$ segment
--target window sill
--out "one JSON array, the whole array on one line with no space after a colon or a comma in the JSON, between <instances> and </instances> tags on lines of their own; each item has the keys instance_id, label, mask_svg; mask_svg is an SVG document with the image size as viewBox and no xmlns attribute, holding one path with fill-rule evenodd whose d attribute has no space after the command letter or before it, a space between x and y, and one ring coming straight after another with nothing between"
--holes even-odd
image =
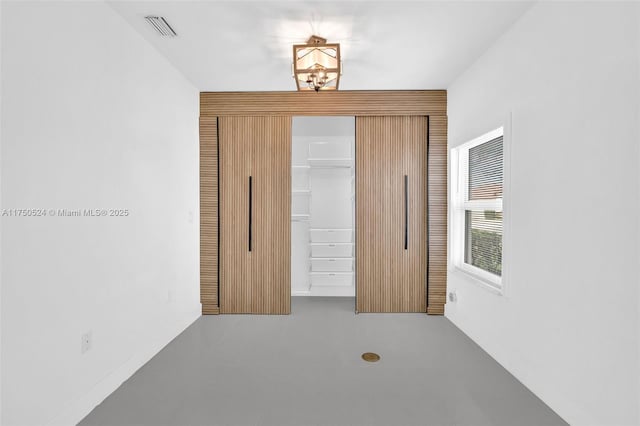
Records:
<instances>
[{"instance_id":1,"label":"window sill","mask_svg":"<svg viewBox=\"0 0 640 426\"><path fill-rule=\"evenodd\" d=\"M457 266L453 266L450 270L450 272L455 274L478 286L479 286L496 295L501 296L504 294L503 291L502 284L497 284L471 272Z\"/></svg>"}]
</instances>

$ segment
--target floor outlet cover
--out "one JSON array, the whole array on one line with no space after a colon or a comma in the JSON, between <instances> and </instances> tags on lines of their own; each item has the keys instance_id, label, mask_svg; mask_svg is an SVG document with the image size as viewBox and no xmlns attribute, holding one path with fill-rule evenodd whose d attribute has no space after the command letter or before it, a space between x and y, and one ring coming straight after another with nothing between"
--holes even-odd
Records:
<instances>
[{"instance_id":1,"label":"floor outlet cover","mask_svg":"<svg viewBox=\"0 0 640 426\"><path fill-rule=\"evenodd\" d=\"M362 359L368 362L376 362L380 360L380 356L378 354L370 352L367 352L362 354Z\"/></svg>"}]
</instances>

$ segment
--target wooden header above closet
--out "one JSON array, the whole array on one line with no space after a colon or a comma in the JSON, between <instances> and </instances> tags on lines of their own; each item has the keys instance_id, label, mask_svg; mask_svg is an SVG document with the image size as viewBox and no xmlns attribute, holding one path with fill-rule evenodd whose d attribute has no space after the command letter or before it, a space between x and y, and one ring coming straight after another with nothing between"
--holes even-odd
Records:
<instances>
[{"instance_id":1,"label":"wooden header above closet","mask_svg":"<svg viewBox=\"0 0 640 426\"><path fill-rule=\"evenodd\" d=\"M394 115L411 116L446 116L447 94L446 90L427 90L423 91L334 91L318 93L310 92L204 92L200 93L200 117L213 117L233 115L296 115L333 116L345 115L358 116Z\"/></svg>"}]
</instances>

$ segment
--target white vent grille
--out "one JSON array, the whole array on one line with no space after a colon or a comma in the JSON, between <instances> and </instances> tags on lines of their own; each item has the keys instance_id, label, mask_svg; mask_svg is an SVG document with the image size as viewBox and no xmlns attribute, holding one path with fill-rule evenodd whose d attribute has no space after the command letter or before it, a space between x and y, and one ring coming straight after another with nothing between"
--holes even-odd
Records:
<instances>
[{"instance_id":1,"label":"white vent grille","mask_svg":"<svg viewBox=\"0 0 640 426\"><path fill-rule=\"evenodd\" d=\"M164 17L152 16L146 16L145 18L156 31L162 36L173 37L177 36L177 34L173 29L168 23Z\"/></svg>"}]
</instances>

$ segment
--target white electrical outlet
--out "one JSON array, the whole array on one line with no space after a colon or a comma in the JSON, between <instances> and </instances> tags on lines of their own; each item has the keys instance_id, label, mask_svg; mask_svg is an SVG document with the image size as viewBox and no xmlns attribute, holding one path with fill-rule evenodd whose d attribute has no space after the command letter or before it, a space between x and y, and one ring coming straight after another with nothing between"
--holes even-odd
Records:
<instances>
[{"instance_id":1,"label":"white electrical outlet","mask_svg":"<svg viewBox=\"0 0 640 426\"><path fill-rule=\"evenodd\" d=\"M81 353L83 354L90 350L92 346L92 335L91 331L89 331L81 336Z\"/></svg>"},{"instance_id":2,"label":"white electrical outlet","mask_svg":"<svg viewBox=\"0 0 640 426\"><path fill-rule=\"evenodd\" d=\"M457 302L457 294L455 290L453 290L449 292L449 301L453 303Z\"/></svg>"}]
</instances>

